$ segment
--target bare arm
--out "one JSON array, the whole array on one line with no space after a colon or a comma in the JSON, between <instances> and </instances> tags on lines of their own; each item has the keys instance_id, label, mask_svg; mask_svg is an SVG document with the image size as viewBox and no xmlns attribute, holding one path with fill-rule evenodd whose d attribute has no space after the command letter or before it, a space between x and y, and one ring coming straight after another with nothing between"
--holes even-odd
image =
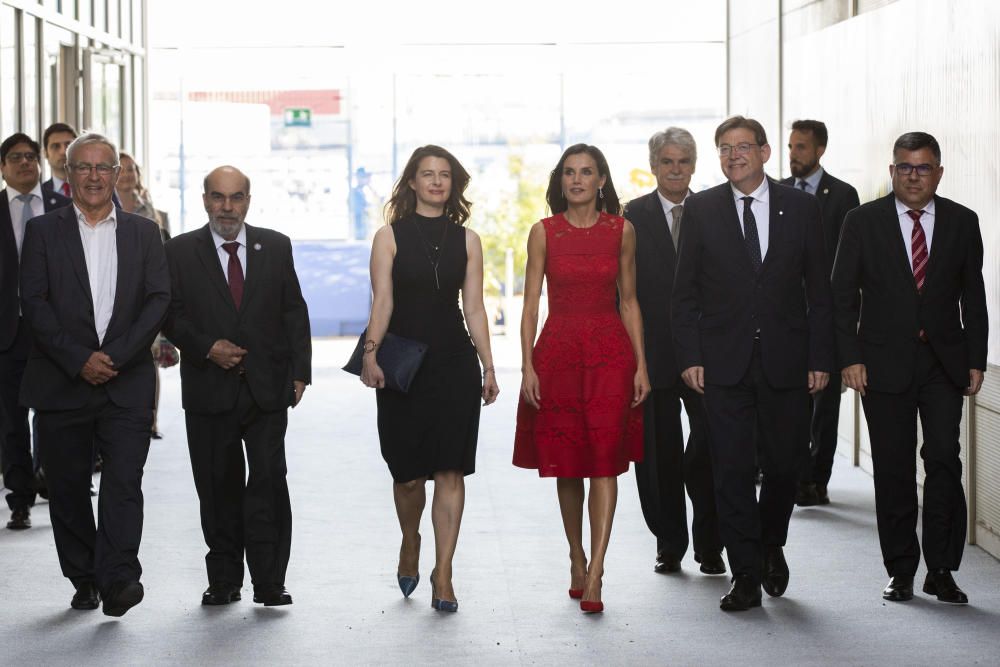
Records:
<instances>
[{"instance_id":1,"label":"bare arm","mask_svg":"<svg viewBox=\"0 0 1000 667\"><path fill-rule=\"evenodd\" d=\"M465 230L467 257L467 264L462 290L463 311L466 324L483 368L483 378L482 397L485 405L489 405L496 400L499 390L496 380L487 319L483 298L483 257L481 241L478 235L471 230Z\"/></svg>"},{"instance_id":2,"label":"bare arm","mask_svg":"<svg viewBox=\"0 0 1000 667\"><path fill-rule=\"evenodd\" d=\"M523 306L521 324L522 374L521 393L527 403L537 409L541 398L537 375L533 369L532 354L537 330L541 289L544 274L546 250L546 241L544 225L540 222L532 226L528 240L528 256L525 275Z\"/></svg>"},{"instance_id":3,"label":"bare arm","mask_svg":"<svg viewBox=\"0 0 1000 667\"><path fill-rule=\"evenodd\" d=\"M378 230L374 236L370 264L370 276L373 293L373 303L367 329L367 340L374 341L377 349L385 335L393 309L392 267L396 250L392 228L388 225ZM364 354L361 380L367 387L384 388L384 375L376 360L375 350Z\"/></svg>"},{"instance_id":4,"label":"bare arm","mask_svg":"<svg viewBox=\"0 0 1000 667\"><path fill-rule=\"evenodd\" d=\"M635 250L636 246L635 232L631 223L626 220L624 224L619 262L618 286L621 317L634 351L637 367L634 383L633 407L637 406L646 398L650 391L650 386L644 353L643 327L641 314L636 294Z\"/></svg>"}]
</instances>

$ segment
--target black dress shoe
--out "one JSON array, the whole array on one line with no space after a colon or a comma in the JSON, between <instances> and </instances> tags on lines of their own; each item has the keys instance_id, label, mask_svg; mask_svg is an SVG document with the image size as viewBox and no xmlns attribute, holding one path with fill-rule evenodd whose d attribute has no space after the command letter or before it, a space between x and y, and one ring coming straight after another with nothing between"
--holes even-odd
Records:
<instances>
[{"instance_id":1,"label":"black dress shoe","mask_svg":"<svg viewBox=\"0 0 1000 667\"><path fill-rule=\"evenodd\" d=\"M293 603L292 597L283 586L275 586L277 587L256 588L254 590L253 602L261 604L265 606L278 606L289 605Z\"/></svg>"},{"instance_id":2,"label":"black dress shoe","mask_svg":"<svg viewBox=\"0 0 1000 667\"><path fill-rule=\"evenodd\" d=\"M151 439L158 440L163 439L163 437L162 433L155 429L151 431Z\"/></svg>"},{"instance_id":3,"label":"black dress shoe","mask_svg":"<svg viewBox=\"0 0 1000 667\"><path fill-rule=\"evenodd\" d=\"M827 485L816 484L817 504L820 505L826 505L830 504L830 501L827 490Z\"/></svg>"},{"instance_id":4,"label":"black dress shoe","mask_svg":"<svg viewBox=\"0 0 1000 667\"><path fill-rule=\"evenodd\" d=\"M100 605L100 596L96 584L91 581L87 582L83 582L78 585L71 601L71 608L78 610L96 610Z\"/></svg>"},{"instance_id":5,"label":"black dress shoe","mask_svg":"<svg viewBox=\"0 0 1000 667\"><path fill-rule=\"evenodd\" d=\"M21 530L31 528L30 511L28 508L19 508L12 510L10 519L6 526L8 529L15 530Z\"/></svg>"},{"instance_id":6,"label":"black dress shoe","mask_svg":"<svg viewBox=\"0 0 1000 667\"><path fill-rule=\"evenodd\" d=\"M742 611L761 606L761 598L760 585L753 582L749 575L735 575L730 591L720 599L720 608L724 611Z\"/></svg>"},{"instance_id":7,"label":"black dress shoe","mask_svg":"<svg viewBox=\"0 0 1000 667\"><path fill-rule=\"evenodd\" d=\"M705 574L712 575L726 574L726 567L721 554L713 552L703 555L695 553L694 558L696 562L700 563L700 571Z\"/></svg>"},{"instance_id":8,"label":"black dress shoe","mask_svg":"<svg viewBox=\"0 0 1000 667\"><path fill-rule=\"evenodd\" d=\"M796 505L802 507L816 506L820 503L816 484L811 482L800 482L796 493L795 502Z\"/></svg>"},{"instance_id":9,"label":"black dress shoe","mask_svg":"<svg viewBox=\"0 0 1000 667\"><path fill-rule=\"evenodd\" d=\"M654 572L659 573L675 573L681 571L681 563L679 558L671 554L663 552L658 552L656 558L654 566Z\"/></svg>"},{"instance_id":10,"label":"black dress shoe","mask_svg":"<svg viewBox=\"0 0 1000 667\"><path fill-rule=\"evenodd\" d=\"M216 583L210 585L202 596L201 604L206 605L224 605L241 600L241 587L235 584L221 583Z\"/></svg>"},{"instance_id":11,"label":"black dress shoe","mask_svg":"<svg viewBox=\"0 0 1000 667\"><path fill-rule=\"evenodd\" d=\"M121 617L130 609L141 602L145 593L142 584L136 580L130 582L118 582L112 585L103 597L103 606L102 610L105 615L115 617Z\"/></svg>"},{"instance_id":12,"label":"black dress shoe","mask_svg":"<svg viewBox=\"0 0 1000 667\"><path fill-rule=\"evenodd\" d=\"M923 587L923 592L927 594L936 596L939 601L955 604L968 604L968 597L957 585L950 571L945 568L940 568L928 571Z\"/></svg>"},{"instance_id":13,"label":"black dress shoe","mask_svg":"<svg viewBox=\"0 0 1000 667\"><path fill-rule=\"evenodd\" d=\"M906 576L898 575L892 577L882 593L883 599L896 602L907 601L913 599L913 576Z\"/></svg>"},{"instance_id":14,"label":"black dress shoe","mask_svg":"<svg viewBox=\"0 0 1000 667\"><path fill-rule=\"evenodd\" d=\"M789 569L783 554L783 549L779 546L765 546L762 573L762 587L771 597L780 597L786 590L789 579Z\"/></svg>"}]
</instances>

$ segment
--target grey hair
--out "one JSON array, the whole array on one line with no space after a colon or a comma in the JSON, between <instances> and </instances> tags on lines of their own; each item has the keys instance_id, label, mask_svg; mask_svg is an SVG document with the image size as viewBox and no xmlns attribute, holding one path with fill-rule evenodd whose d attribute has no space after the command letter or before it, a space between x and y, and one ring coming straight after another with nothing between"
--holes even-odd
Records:
<instances>
[{"instance_id":1,"label":"grey hair","mask_svg":"<svg viewBox=\"0 0 1000 667\"><path fill-rule=\"evenodd\" d=\"M685 152L690 157L693 167L697 160L697 153L696 142L690 132L682 128L674 127L669 127L665 130L657 132L648 140L650 167L654 166L660 152L666 145L675 145Z\"/></svg>"},{"instance_id":2,"label":"grey hair","mask_svg":"<svg viewBox=\"0 0 1000 667\"><path fill-rule=\"evenodd\" d=\"M102 144L107 146L113 151L115 167L120 165L120 154L116 145L103 135L95 132L85 132L71 142L66 151L67 162L72 162L74 153L83 146L93 144Z\"/></svg>"}]
</instances>

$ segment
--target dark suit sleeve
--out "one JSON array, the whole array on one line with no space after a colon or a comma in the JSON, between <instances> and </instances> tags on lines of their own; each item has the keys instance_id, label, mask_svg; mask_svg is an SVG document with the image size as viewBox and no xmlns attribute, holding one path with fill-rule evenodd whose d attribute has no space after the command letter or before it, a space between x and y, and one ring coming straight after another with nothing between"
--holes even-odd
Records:
<instances>
[{"instance_id":1,"label":"dark suit sleeve","mask_svg":"<svg viewBox=\"0 0 1000 667\"><path fill-rule=\"evenodd\" d=\"M830 264L823 231L822 216L818 201L814 197L808 201L806 220L805 249L806 253L804 269L805 286L808 309L809 339L809 352L808 367L809 371L833 372L836 365L834 343L833 306L830 278Z\"/></svg>"},{"instance_id":2,"label":"dark suit sleeve","mask_svg":"<svg viewBox=\"0 0 1000 667\"><path fill-rule=\"evenodd\" d=\"M49 286L47 262L60 260L51 256L46 236L32 220L26 226L22 247L20 281L22 313L30 325L35 345L40 351L57 364L71 378L77 377L94 350L70 335L60 323L48 300Z\"/></svg>"},{"instance_id":3,"label":"dark suit sleeve","mask_svg":"<svg viewBox=\"0 0 1000 667\"><path fill-rule=\"evenodd\" d=\"M962 287L961 305L962 319L969 351L969 368L986 371L988 347L988 317L984 283L982 271L984 252L978 217L975 213L971 213L968 249L962 271Z\"/></svg>"},{"instance_id":4,"label":"dark suit sleeve","mask_svg":"<svg viewBox=\"0 0 1000 667\"><path fill-rule=\"evenodd\" d=\"M860 231L862 216L856 208L847 215L844 222L833 268L832 280L835 320L835 331L839 364L842 369L851 365L863 363L863 358L857 334L861 303L860 292L861 266L861 246Z\"/></svg>"},{"instance_id":5,"label":"dark suit sleeve","mask_svg":"<svg viewBox=\"0 0 1000 667\"><path fill-rule=\"evenodd\" d=\"M700 276L702 259L700 210L699 201L689 199L685 211L683 222L683 232L680 236L679 251L673 291L671 298L673 337L678 370L683 371L693 366L702 366L699 326L701 312L700 295Z\"/></svg>"},{"instance_id":6,"label":"dark suit sleeve","mask_svg":"<svg viewBox=\"0 0 1000 667\"><path fill-rule=\"evenodd\" d=\"M170 299L170 281L163 246L158 229L155 225L144 224L140 227L143 252L143 268L144 296L141 308L130 325L122 335L111 341L105 341L101 349L109 356L119 369L138 357L140 351L147 351L164 323Z\"/></svg>"},{"instance_id":7,"label":"dark suit sleeve","mask_svg":"<svg viewBox=\"0 0 1000 667\"><path fill-rule=\"evenodd\" d=\"M292 378L311 384L311 336L307 305L304 300L294 267L291 245L289 241L283 278L283 318L285 330L292 349Z\"/></svg>"},{"instance_id":8,"label":"dark suit sleeve","mask_svg":"<svg viewBox=\"0 0 1000 667\"><path fill-rule=\"evenodd\" d=\"M212 336L204 333L187 318L185 306L185 295L181 278L185 256L185 249L182 244L188 239L180 238L169 241L164 245L171 285L171 297L164 333L169 340L180 349L185 356L186 362L200 368L209 363L207 356L216 339ZM188 253L189 260L193 253Z\"/></svg>"}]
</instances>

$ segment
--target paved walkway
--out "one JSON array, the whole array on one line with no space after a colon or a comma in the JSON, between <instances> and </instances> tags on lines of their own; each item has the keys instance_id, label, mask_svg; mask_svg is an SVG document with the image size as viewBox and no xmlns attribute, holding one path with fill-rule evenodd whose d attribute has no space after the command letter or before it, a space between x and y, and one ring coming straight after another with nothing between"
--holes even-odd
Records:
<instances>
[{"instance_id":1,"label":"paved walkway","mask_svg":"<svg viewBox=\"0 0 1000 667\"><path fill-rule=\"evenodd\" d=\"M266 609L251 603L249 587L242 602L222 608L204 608L199 603L205 580L197 503L186 450L177 369L165 371L160 426L167 438L153 443L145 476L146 520L142 552L146 600L120 620L68 609L71 587L60 575L45 503L35 507L32 530L17 533L0 529L0 643L4 665L171 664L662 664L708 665L725 664L997 664L1000 660L1000 563L978 548L968 547L958 581L972 598L968 607L949 607L921 594L909 604L884 604L879 593L885 582L875 530L871 479L839 458L830 490L832 506L795 510L787 553L793 577L785 598L765 599L763 608L740 614L720 613L716 601L728 589L728 578L701 576L689 553L680 575L657 575L651 571L654 543L641 518L632 472L621 477L619 503L603 588L607 613L584 617L566 595L568 564L553 482L509 465L519 373L515 342L498 343L500 401L483 412L477 474L467 479L467 507L455 567L455 584L462 610L451 616L430 610L427 577L434 551L429 516L424 518L422 580L412 599L402 600L394 579L399 536L391 500L390 479L378 452L373 395L339 368L349 355L351 340L317 340L315 382L291 416L287 447L294 516L294 542L287 584L296 601L292 607Z\"/></svg>"}]
</instances>

